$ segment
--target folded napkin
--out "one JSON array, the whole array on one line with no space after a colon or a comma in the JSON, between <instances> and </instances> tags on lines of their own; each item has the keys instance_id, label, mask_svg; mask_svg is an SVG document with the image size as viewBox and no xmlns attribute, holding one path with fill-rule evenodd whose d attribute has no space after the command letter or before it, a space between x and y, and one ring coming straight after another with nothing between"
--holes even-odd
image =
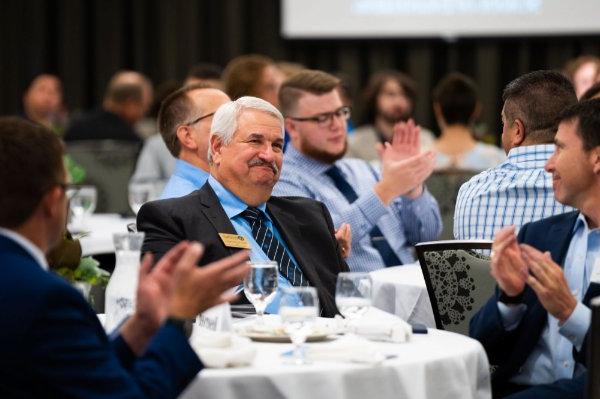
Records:
<instances>
[{"instance_id":1,"label":"folded napkin","mask_svg":"<svg viewBox=\"0 0 600 399\"><path fill-rule=\"evenodd\" d=\"M212 331L195 325L190 339L190 343L206 367L213 368L235 367L246 366L252 363L256 353L255 349L248 338L238 336L232 333Z\"/></svg>"},{"instance_id":2,"label":"folded napkin","mask_svg":"<svg viewBox=\"0 0 600 399\"><path fill-rule=\"evenodd\" d=\"M377 345L363 338L353 335L349 335L332 342L322 345L309 345L307 349L307 354L310 359L314 361L324 361L347 362L370 364L379 364L388 357L378 349Z\"/></svg>"},{"instance_id":3,"label":"folded napkin","mask_svg":"<svg viewBox=\"0 0 600 399\"><path fill-rule=\"evenodd\" d=\"M363 316L357 319L347 321L347 331L368 339L378 341L382 341L398 343L406 342L410 340L412 336L412 328L408 323L396 316L378 309L371 307Z\"/></svg>"}]
</instances>

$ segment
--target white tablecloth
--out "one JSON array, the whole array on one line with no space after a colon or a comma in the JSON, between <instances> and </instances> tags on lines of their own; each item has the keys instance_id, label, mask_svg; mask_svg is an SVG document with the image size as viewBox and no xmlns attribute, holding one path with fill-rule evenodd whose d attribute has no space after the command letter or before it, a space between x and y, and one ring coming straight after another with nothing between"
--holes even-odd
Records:
<instances>
[{"instance_id":1,"label":"white tablecloth","mask_svg":"<svg viewBox=\"0 0 600 399\"><path fill-rule=\"evenodd\" d=\"M421 269L418 263L386 268L370 273L373 283L373 306L385 311L396 315L411 324L419 323L431 327L435 328L435 321L424 279Z\"/></svg>"},{"instance_id":2,"label":"white tablecloth","mask_svg":"<svg viewBox=\"0 0 600 399\"><path fill-rule=\"evenodd\" d=\"M115 252L113 241L113 233L127 233L127 224L135 222L135 218L123 218L117 214L95 214L87 218L83 226L77 226L77 229L86 233L87 235L80 239L82 250L82 255L85 256L100 254L111 253Z\"/></svg>"},{"instance_id":3,"label":"white tablecloth","mask_svg":"<svg viewBox=\"0 0 600 399\"><path fill-rule=\"evenodd\" d=\"M418 399L423 398L446 399L491 398L487 357L480 343L467 337L449 332L430 329L428 335L414 335L411 342L401 344L377 343L383 353L398 356L375 366L361 364L334 362L315 362L309 365L299 366L282 364L280 353L292 349L291 344L254 343L258 353L251 367L231 369L204 369L183 394L181 398L217 398L222 399L245 398L309 398L344 399L405 398ZM329 345L324 342L307 345Z\"/></svg>"}]
</instances>

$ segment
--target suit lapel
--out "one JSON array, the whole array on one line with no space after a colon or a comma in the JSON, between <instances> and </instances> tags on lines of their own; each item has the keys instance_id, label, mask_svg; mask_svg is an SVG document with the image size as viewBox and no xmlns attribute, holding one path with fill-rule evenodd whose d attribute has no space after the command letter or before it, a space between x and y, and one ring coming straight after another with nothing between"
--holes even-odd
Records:
<instances>
[{"instance_id":1,"label":"suit lapel","mask_svg":"<svg viewBox=\"0 0 600 399\"><path fill-rule=\"evenodd\" d=\"M314 267L315 263L312 259L311 254L303 248L303 238L300 227L302 223L292 213L284 211L275 204L267 202L267 210L284 241L298 263L305 277L308 279L312 286L316 286L319 281L318 275Z\"/></svg>"},{"instance_id":2,"label":"suit lapel","mask_svg":"<svg viewBox=\"0 0 600 399\"><path fill-rule=\"evenodd\" d=\"M221 205L218 198L208 183L205 183L201 188L199 192L201 205L200 209L211 224L214 229L216 234L220 233L237 234L227 215ZM232 255L235 251L239 250L223 246Z\"/></svg>"}]
</instances>

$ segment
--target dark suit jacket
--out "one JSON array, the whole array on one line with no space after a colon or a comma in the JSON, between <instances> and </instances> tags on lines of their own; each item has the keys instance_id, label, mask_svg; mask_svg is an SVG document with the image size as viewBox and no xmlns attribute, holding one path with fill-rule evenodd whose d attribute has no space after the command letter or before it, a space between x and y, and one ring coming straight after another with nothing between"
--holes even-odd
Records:
<instances>
[{"instance_id":1,"label":"dark suit jacket","mask_svg":"<svg viewBox=\"0 0 600 399\"><path fill-rule=\"evenodd\" d=\"M470 335L481 342L486 350L490 363L498 366L492 377L492 382L495 390L500 389L514 376L530 354L539 340L547 322L547 312L538 300L534 292L530 287L526 286L522 302L527 305L527 310L520 324L515 330L508 332L504 330L500 314L497 308L498 299L501 292L497 289L495 294L472 318L470 324ZM564 261L572 238L574 225L579 212L569 212L524 225L519 232L518 241L522 243L526 243L542 251L549 251L554 261L564 267ZM596 295L600 294L593 284L587 291L583 301L585 305ZM578 362L584 363L583 354L573 353Z\"/></svg>"},{"instance_id":2,"label":"dark suit jacket","mask_svg":"<svg viewBox=\"0 0 600 399\"><path fill-rule=\"evenodd\" d=\"M125 121L115 114L104 110L97 110L84 115L73 121L65 133L65 141L90 140L104 140L106 139L128 141L141 143L142 139L137 135L132 127Z\"/></svg>"},{"instance_id":3,"label":"dark suit jacket","mask_svg":"<svg viewBox=\"0 0 600 399\"><path fill-rule=\"evenodd\" d=\"M169 323L159 330L143 357L136 358L122 338L118 337L112 342L108 339L96 316L80 294L62 279L50 272L44 271L24 248L10 238L0 237L0 398L175 398L199 372L202 365L181 331Z\"/></svg>"},{"instance_id":4,"label":"dark suit jacket","mask_svg":"<svg viewBox=\"0 0 600 399\"><path fill-rule=\"evenodd\" d=\"M337 273L349 270L341 255L338 243L335 239L333 225L329 212L322 203L307 198L293 197L271 197L267 203L267 210L274 224L312 286L317 288L323 316L333 317L337 312L334 297ZM182 240L194 240L204 243L205 251L199 264L203 265L223 258L234 253L237 249L226 247L217 233L237 234L210 185L206 183L202 188L184 197L156 201L145 204L138 213L137 220L138 230L146 233L142 252L150 251L159 258L172 247Z\"/></svg>"}]
</instances>

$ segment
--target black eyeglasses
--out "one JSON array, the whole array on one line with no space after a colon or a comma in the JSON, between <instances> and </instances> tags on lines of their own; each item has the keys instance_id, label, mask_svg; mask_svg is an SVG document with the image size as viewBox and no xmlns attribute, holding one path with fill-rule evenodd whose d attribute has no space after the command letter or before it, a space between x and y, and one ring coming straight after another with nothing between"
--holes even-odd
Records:
<instances>
[{"instance_id":1,"label":"black eyeglasses","mask_svg":"<svg viewBox=\"0 0 600 399\"><path fill-rule=\"evenodd\" d=\"M215 113L216 112L212 112L203 116L201 116L194 120L190 122L182 124L182 126L190 126L195 124L202 120L210 117L214 115Z\"/></svg>"},{"instance_id":2,"label":"black eyeglasses","mask_svg":"<svg viewBox=\"0 0 600 399\"><path fill-rule=\"evenodd\" d=\"M309 117L293 117L289 116L289 118L296 121L307 122L312 122L316 123L321 126L325 126L329 125L332 121L334 117L342 118L344 120L348 120L351 115L351 108L347 106L344 106L332 112L324 113L317 115Z\"/></svg>"}]
</instances>

